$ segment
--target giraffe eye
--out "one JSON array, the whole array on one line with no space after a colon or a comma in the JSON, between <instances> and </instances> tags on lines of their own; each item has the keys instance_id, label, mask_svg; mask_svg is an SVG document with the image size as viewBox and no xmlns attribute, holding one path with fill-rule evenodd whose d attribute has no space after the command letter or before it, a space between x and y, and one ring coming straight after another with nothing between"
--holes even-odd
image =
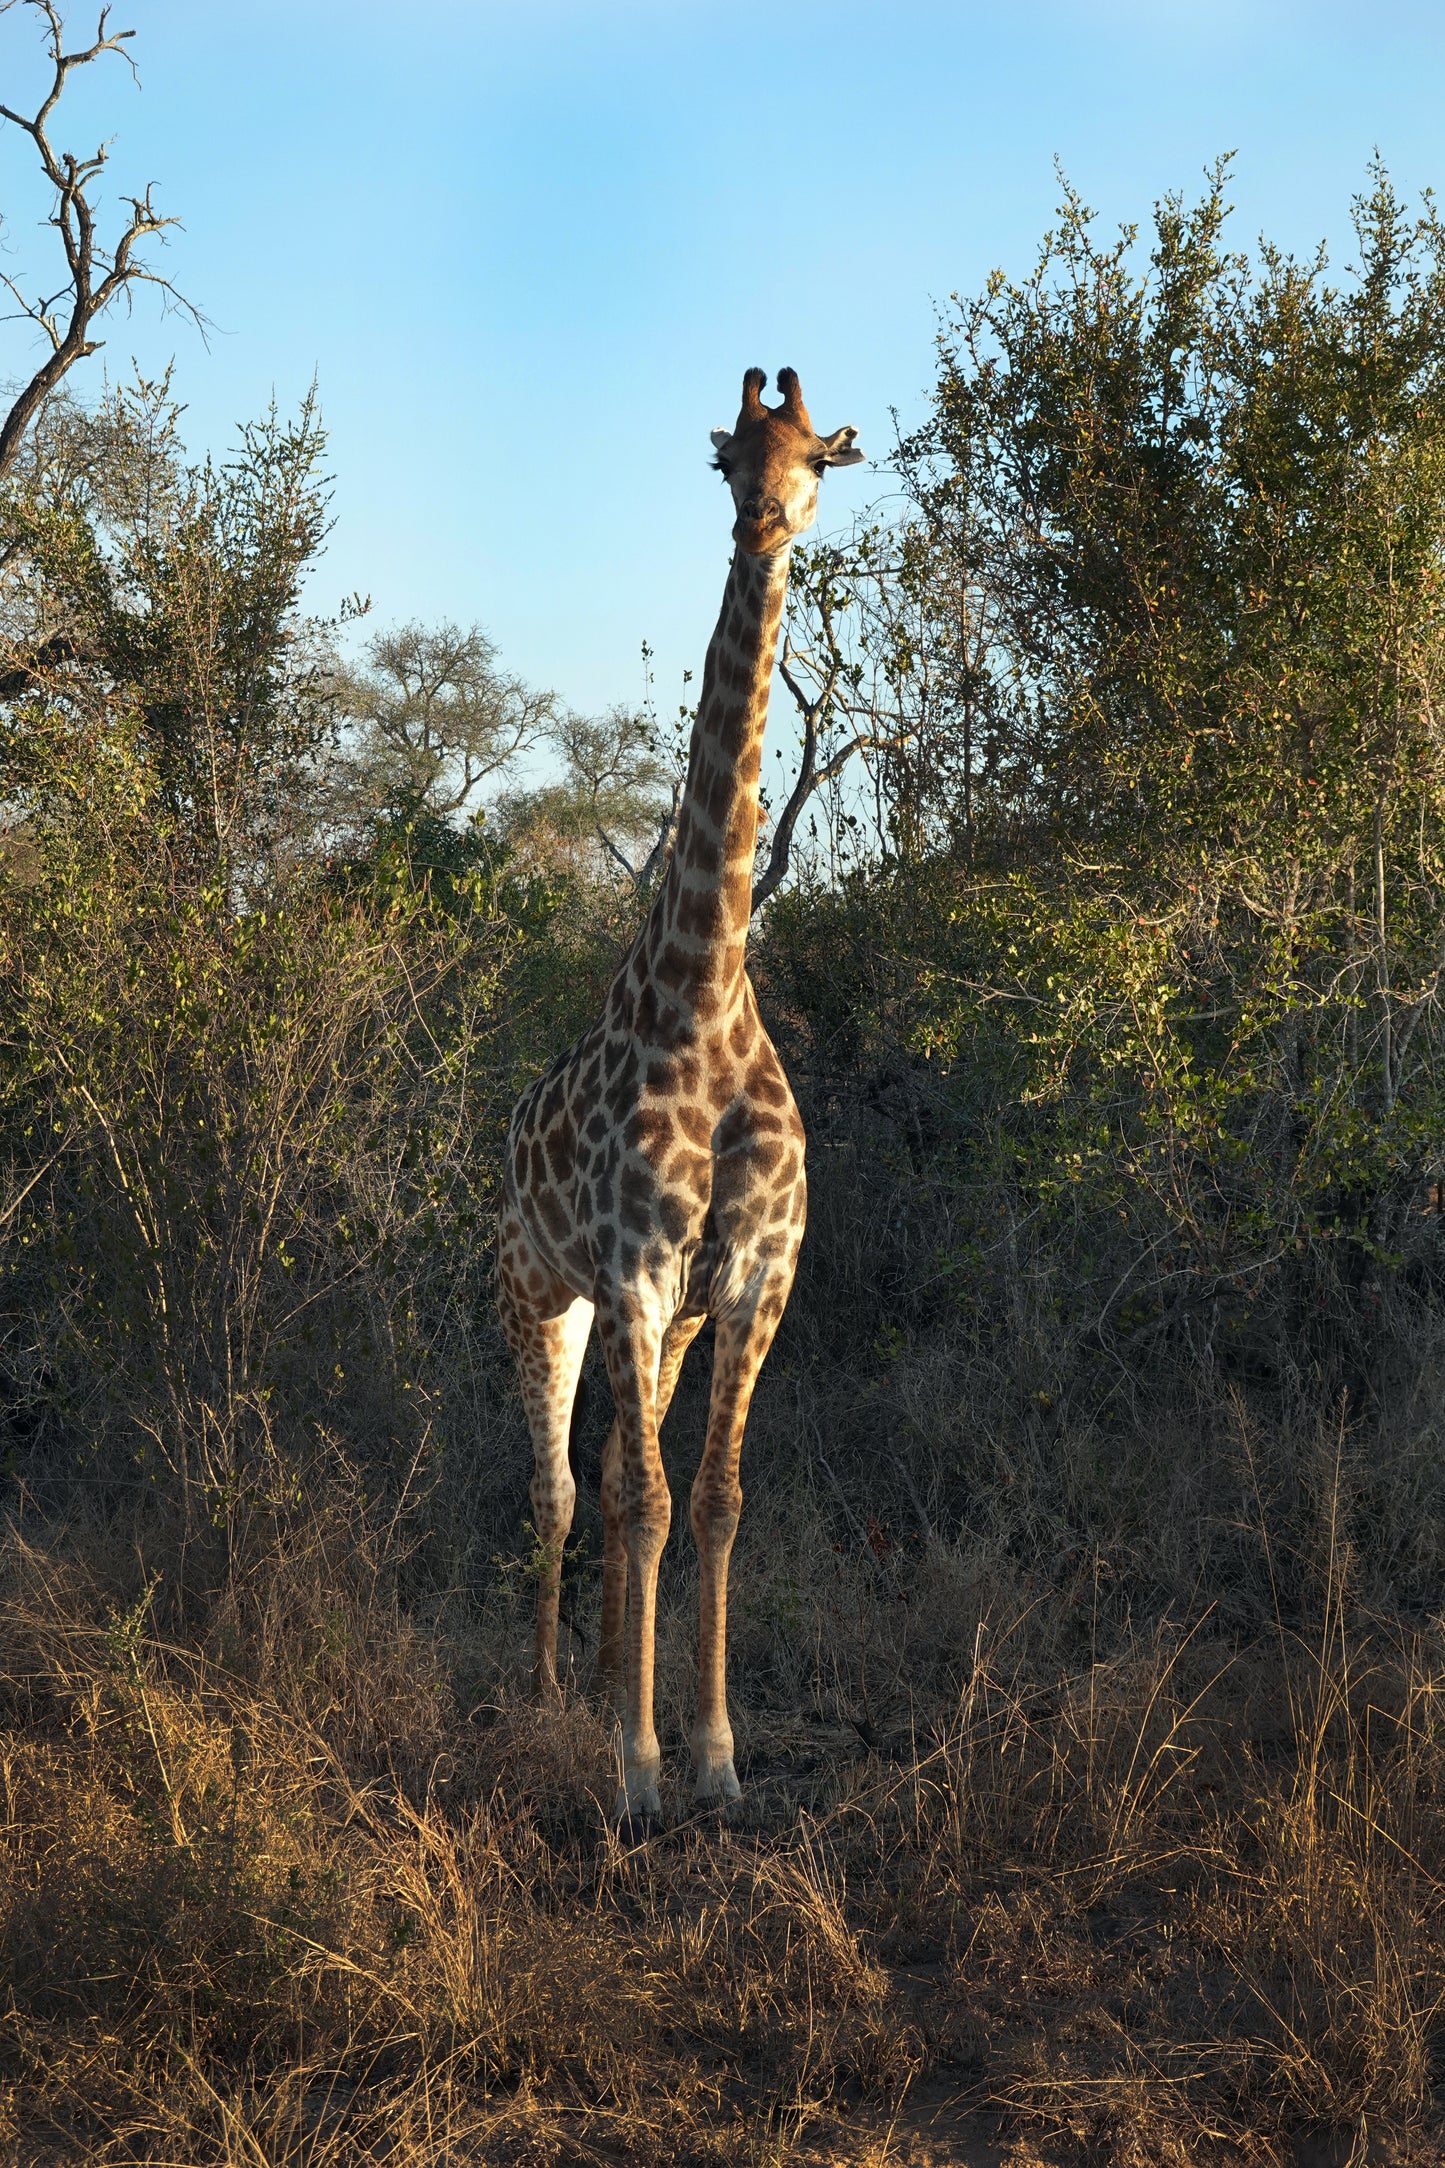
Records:
<instances>
[{"instance_id":1,"label":"giraffe eye","mask_svg":"<svg viewBox=\"0 0 1445 2168\"><path fill-rule=\"evenodd\" d=\"M731 470L731 463L720 456L714 459L713 465L725 481L730 478Z\"/></svg>"},{"instance_id":2,"label":"giraffe eye","mask_svg":"<svg viewBox=\"0 0 1445 2168\"><path fill-rule=\"evenodd\" d=\"M827 461L820 457L810 462L814 473L820 480L826 472Z\"/></svg>"}]
</instances>

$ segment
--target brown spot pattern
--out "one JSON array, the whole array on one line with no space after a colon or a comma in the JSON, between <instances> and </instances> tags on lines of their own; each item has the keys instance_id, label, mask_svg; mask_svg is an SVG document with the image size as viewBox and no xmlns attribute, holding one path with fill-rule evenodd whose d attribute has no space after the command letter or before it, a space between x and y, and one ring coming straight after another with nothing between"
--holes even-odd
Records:
<instances>
[{"instance_id":1,"label":"brown spot pattern","mask_svg":"<svg viewBox=\"0 0 1445 2168\"><path fill-rule=\"evenodd\" d=\"M734 1784L723 1682L722 1624L728 1559L741 1498L737 1464L752 1386L786 1302L806 1208L799 1120L781 1064L764 1031L745 969L763 729L787 580L787 547L754 555L737 550L707 658L673 853L645 925L611 984L601 1019L522 1096L508 1136L499 1240L498 1297L537 1451L536 1524L547 1558L565 1535L572 1508L564 1441L588 1324L596 1318L617 1416L604 1465L603 1653L620 1657L627 1605L628 1686L623 1758L627 1796L647 1802L658 1764L652 1717L652 1623L657 1561L672 1512L656 1434L682 1355L706 1307L717 1320L711 1416L692 1501L703 1592L696 1747L700 1779ZM782 407L762 404L752 375L728 456L748 484L786 505L806 501L819 448L794 378L784 372ZM557 1574L545 1561L539 1579L536 1674L540 1686L555 1680Z\"/></svg>"}]
</instances>

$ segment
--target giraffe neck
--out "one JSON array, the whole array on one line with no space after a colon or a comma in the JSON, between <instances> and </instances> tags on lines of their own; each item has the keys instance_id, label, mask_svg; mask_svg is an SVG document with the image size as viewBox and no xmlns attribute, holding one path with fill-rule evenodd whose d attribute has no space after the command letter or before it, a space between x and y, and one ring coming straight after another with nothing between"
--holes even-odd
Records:
<instances>
[{"instance_id":1,"label":"giraffe neck","mask_svg":"<svg viewBox=\"0 0 1445 2168\"><path fill-rule=\"evenodd\" d=\"M790 545L762 557L735 551L717 624L707 651L701 695L690 742L687 777L671 859L644 932L645 951L655 979L701 1015L730 1001L741 987L751 908L762 748L776 648L787 587Z\"/></svg>"}]
</instances>

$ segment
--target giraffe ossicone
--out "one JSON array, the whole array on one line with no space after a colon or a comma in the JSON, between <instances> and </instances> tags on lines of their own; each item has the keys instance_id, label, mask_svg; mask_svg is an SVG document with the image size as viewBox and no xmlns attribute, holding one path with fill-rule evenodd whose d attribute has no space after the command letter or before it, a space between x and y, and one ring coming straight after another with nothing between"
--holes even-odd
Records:
<instances>
[{"instance_id":1,"label":"giraffe ossicone","mask_svg":"<svg viewBox=\"0 0 1445 2168\"><path fill-rule=\"evenodd\" d=\"M576 1499L567 1450L572 1408L589 1333L597 1323L615 1407L601 1472L604 1546L599 1676L613 1693L626 1676L620 1818L656 1818L661 1757L653 1719L656 1580L672 1510L657 1437L687 1349L710 1316L716 1327L710 1408L690 1514L700 1562L699 1683L692 1746L697 1800L729 1805L739 1798L725 1683L727 1579L741 1504L740 1457L750 1397L791 1288L806 1212L803 1126L746 973L762 744L793 541L813 523L823 471L863 460L850 427L822 437L813 430L794 370L779 372L780 406L764 404L765 372L748 370L735 428L712 433L717 466L733 494L735 549L706 663L671 857L644 923L614 978L600 1019L521 1096L508 1131L498 1243L498 1304L517 1367L536 1459L531 1498L540 1558L533 1685L542 1696L557 1694L556 1646L561 1558Z\"/></svg>"}]
</instances>

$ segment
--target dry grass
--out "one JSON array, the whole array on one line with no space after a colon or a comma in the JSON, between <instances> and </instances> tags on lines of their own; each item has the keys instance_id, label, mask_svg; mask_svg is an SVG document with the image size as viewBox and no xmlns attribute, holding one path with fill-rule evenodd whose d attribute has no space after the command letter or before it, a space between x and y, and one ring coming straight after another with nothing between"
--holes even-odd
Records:
<instances>
[{"instance_id":1,"label":"dry grass","mask_svg":"<svg viewBox=\"0 0 1445 2168\"><path fill-rule=\"evenodd\" d=\"M117 1547L114 1522L8 1536L0 1593L4 1688L0 2131L7 2160L328 2165L356 2162L966 2160L978 2128L937 2112L991 2109L1016 2162L1290 2162L1310 2134L1332 2137L1338 2159L1437 2160L1433 2073L1445 1996L1445 1656L1437 1624L1364 1617L1337 1571L1317 1627L1240 1641L1207 1608L1071 1660L1087 1576L1029 1594L986 1547L843 1545L801 1493L760 1502L739 1557L738 1717L753 1811L733 1830L687 1814L678 1723L687 1669L687 1576L675 1571L664 1623L665 1677L674 1700L671 1831L625 1854L605 1824L613 1748L603 1715L578 1694L553 1718L517 1697L518 1602L425 1630L397 1604L358 1511L312 1518L172 1632L154 1567ZM470 1707L458 1682L486 1677Z\"/></svg>"}]
</instances>

